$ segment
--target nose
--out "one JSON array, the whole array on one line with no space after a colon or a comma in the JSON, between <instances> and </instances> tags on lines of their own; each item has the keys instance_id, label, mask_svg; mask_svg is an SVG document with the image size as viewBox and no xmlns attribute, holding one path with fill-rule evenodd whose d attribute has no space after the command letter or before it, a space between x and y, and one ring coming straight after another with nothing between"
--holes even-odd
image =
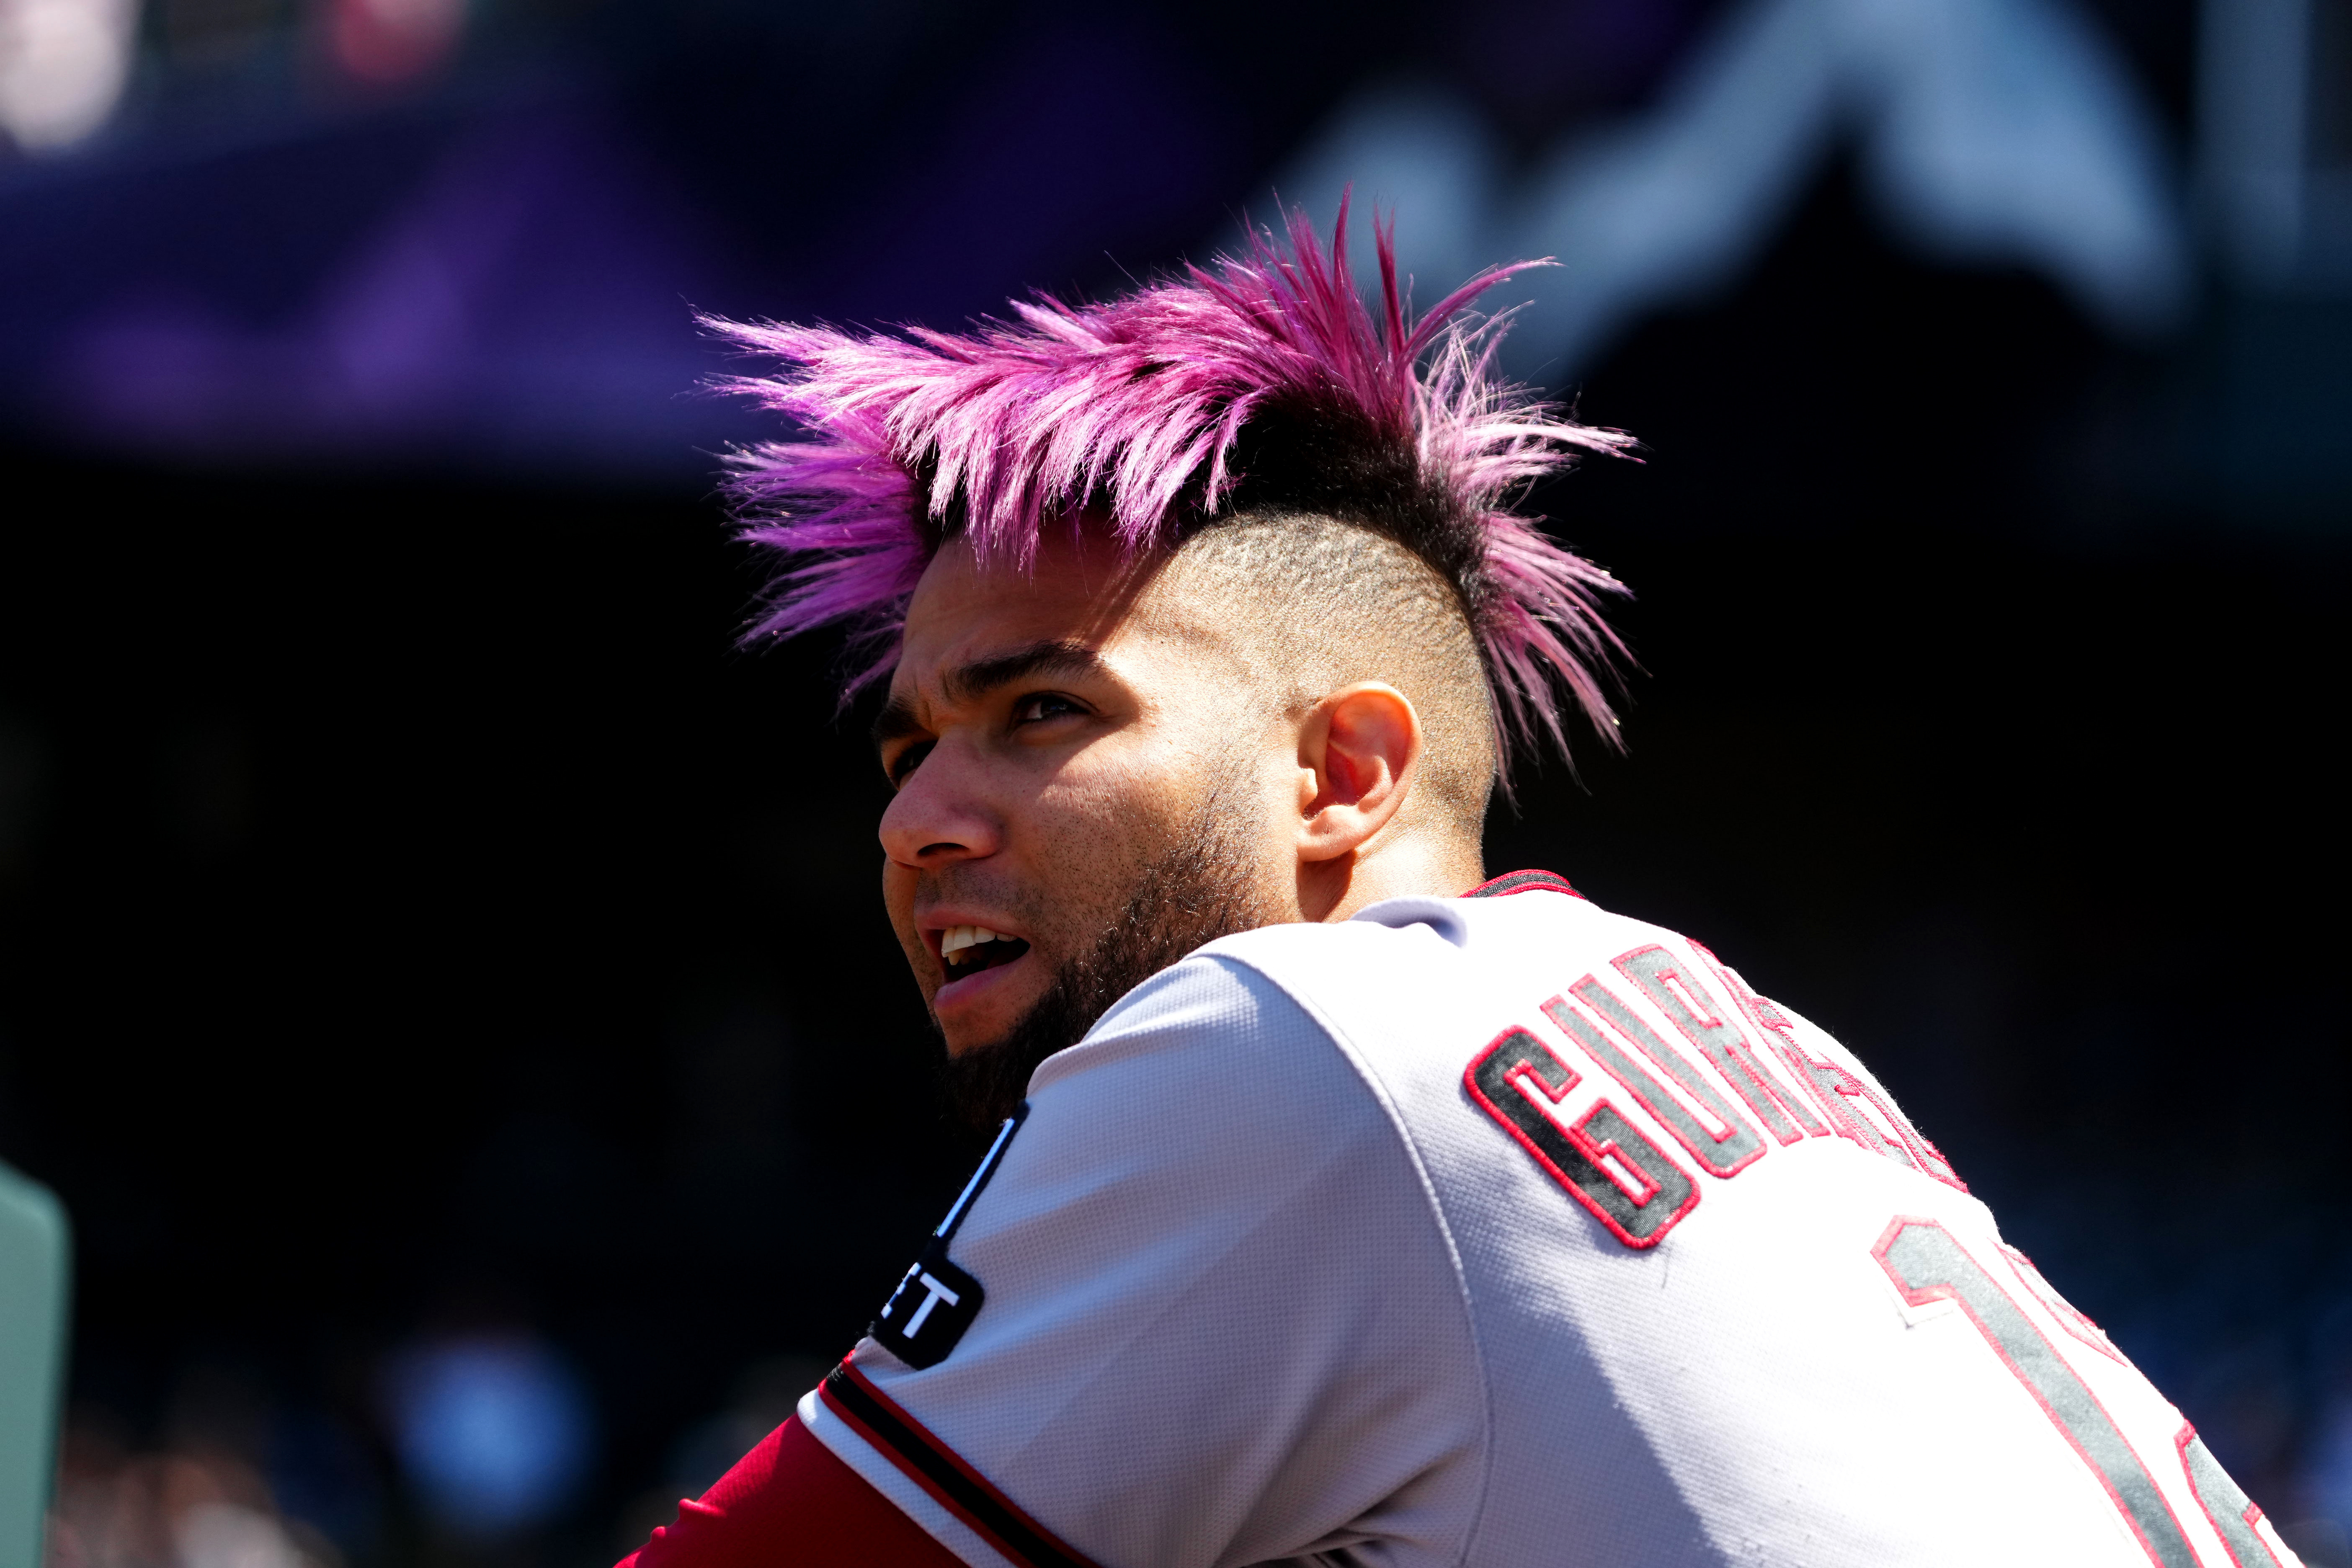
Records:
<instances>
[{"instance_id":1,"label":"nose","mask_svg":"<svg viewBox=\"0 0 2352 1568\"><path fill-rule=\"evenodd\" d=\"M973 758L951 736L944 737L908 775L882 815L877 836L889 860L912 868L932 869L953 861L980 858L995 853L1002 843L1002 820L987 801Z\"/></svg>"}]
</instances>

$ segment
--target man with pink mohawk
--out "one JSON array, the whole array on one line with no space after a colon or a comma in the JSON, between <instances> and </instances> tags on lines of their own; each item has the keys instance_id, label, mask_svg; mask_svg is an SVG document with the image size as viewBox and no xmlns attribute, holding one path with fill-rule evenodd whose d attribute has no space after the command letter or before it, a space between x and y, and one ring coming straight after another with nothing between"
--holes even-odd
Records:
<instances>
[{"instance_id":1,"label":"man with pink mohawk","mask_svg":"<svg viewBox=\"0 0 2352 1568\"><path fill-rule=\"evenodd\" d=\"M1514 268L1492 269L1412 322L1381 235L1381 291L1368 303L1347 267L1344 210L1328 251L1307 226L1099 307L1041 300L966 334L714 324L782 368L737 384L801 428L735 462L746 534L786 561L754 637L844 624L857 653L843 697L887 679L874 738L895 795L881 821L884 901L939 1028L959 1103L998 1133L987 1157L854 1349L786 1423L623 1568L1366 1565L2101 1563L2250 1568L2294 1559L2175 1410L2038 1272L1853 1054L1683 936L1596 909L1549 871L1485 875L1483 817L1514 750L1563 737L1570 702L1612 742L1607 574L1554 543L1508 503L1533 480L1628 437L1569 421L1494 380L1494 327L1464 312Z\"/></svg>"}]
</instances>

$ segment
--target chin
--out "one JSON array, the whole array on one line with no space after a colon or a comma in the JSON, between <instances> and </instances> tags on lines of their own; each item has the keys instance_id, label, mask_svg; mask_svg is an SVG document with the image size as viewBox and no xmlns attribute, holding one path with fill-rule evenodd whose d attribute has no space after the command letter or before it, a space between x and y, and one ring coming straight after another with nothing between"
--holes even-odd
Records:
<instances>
[{"instance_id":1,"label":"chin","mask_svg":"<svg viewBox=\"0 0 2352 1568\"><path fill-rule=\"evenodd\" d=\"M1001 1045L1013 1034L1024 1011L1015 1006L982 1010L964 1010L950 1014L933 1013L950 1057L955 1057Z\"/></svg>"},{"instance_id":2,"label":"chin","mask_svg":"<svg viewBox=\"0 0 2352 1568\"><path fill-rule=\"evenodd\" d=\"M983 1051L1003 1042L1004 1031L986 1036L972 1033L952 1034L942 1030L946 1054L950 1059L956 1059L975 1052Z\"/></svg>"},{"instance_id":3,"label":"chin","mask_svg":"<svg viewBox=\"0 0 2352 1568\"><path fill-rule=\"evenodd\" d=\"M931 994L931 1011L951 1058L1002 1043L1036 1002L1044 988L1034 971L1037 966L1025 955L1020 962L943 984Z\"/></svg>"}]
</instances>

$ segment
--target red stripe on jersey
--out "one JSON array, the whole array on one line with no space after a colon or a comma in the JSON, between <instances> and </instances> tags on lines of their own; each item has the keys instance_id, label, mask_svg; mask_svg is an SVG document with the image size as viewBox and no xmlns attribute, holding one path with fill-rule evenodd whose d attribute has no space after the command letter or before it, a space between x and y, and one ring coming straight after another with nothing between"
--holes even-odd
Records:
<instances>
[{"instance_id":1,"label":"red stripe on jersey","mask_svg":"<svg viewBox=\"0 0 2352 1568\"><path fill-rule=\"evenodd\" d=\"M798 1568L965 1568L959 1560L794 1420L789 1420L755 1447L698 1500L682 1500L676 1521L655 1531L646 1544L621 1562L617 1568L774 1568L784 1563Z\"/></svg>"},{"instance_id":2,"label":"red stripe on jersey","mask_svg":"<svg viewBox=\"0 0 2352 1568\"><path fill-rule=\"evenodd\" d=\"M824 1403L935 1499L1013 1561L1028 1568L1095 1568L1091 1562L1041 1526L846 1361L819 1385Z\"/></svg>"},{"instance_id":3,"label":"red stripe on jersey","mask_svg":"<svg viewBox=\"0 0 2352 1568\"><path fill-rule=\"evenodd\" d=\"M1532 891L1549 891L1565 894L1580 900L1583 896L1576 891L1566 879L1554 873L1538 869L1529 869L1507 873L1490 879L1461 896L1471 898L1500 897Z\"/></svg>"}]
</instances>

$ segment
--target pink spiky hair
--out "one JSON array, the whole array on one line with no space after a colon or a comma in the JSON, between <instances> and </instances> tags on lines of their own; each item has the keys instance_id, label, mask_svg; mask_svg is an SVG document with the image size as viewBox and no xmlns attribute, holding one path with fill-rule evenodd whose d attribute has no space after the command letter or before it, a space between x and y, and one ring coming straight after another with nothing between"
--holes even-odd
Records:
<instances>
[{"instance_id":1,"label":"pink spiky hair","mask_svg":"<svg viewBox=\"0 0 2352 1568\"><path fill-rule=\"evenodd\" d=\"M707 318L719 336L784 363L780 374L723 382L797 422L805 437L731 453L729 488L744 540L784 557L747 643L845 621L864 661L845 683L844 700L896 665L908 601L930 556L948 536L967 534L982 555L1028 568L1047 521L1091 509L1129 552L1170 543L1221 517L1272 509L1329 515L1392 536L1439 571L1460 593L1485 658L1502 758L1541 731L1565 750L1557 689L1563 686L1606 741L1619 743L1604 686L1623 649L1597 601L1625 591L1609 573L1551 542L1510 500L1585 452L1622 452L1630 437L1566 419L1493 372L1503 320L1467 317L1472 301L1533 262L1487 268L1412 324L1401 303L1391 229L1374 226L1382 285L1376 321L1348 267L1346 197L1327 255L1304 212L1289 215L1289 247L1254 228L1244 250L1103 305L1073 307L1045 294L961 335L908 327L901 337Z\"/></svg>"}]
</instances>

